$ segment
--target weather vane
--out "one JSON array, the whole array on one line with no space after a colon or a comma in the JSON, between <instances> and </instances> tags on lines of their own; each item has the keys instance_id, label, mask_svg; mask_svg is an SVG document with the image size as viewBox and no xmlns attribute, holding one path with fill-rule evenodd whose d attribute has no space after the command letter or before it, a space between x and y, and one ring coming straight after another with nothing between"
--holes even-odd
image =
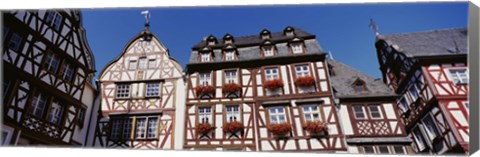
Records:
<instances>
[{"instance_id":1,"label":"weather vane","mask_svg":"<svg viewBox=\"0 0 480 157\"><path fill-rule=\"evenodd\" d=\"M375 21L371 18L370 21L369 28L373 30L377 36L378 35L381 34L377 31L379 30L378 26Z\"/></svg>"},{"instance_id":2,"label":"weather vane","mask_svg":"<svg viewBox=\"0 0 480 157\"><path fill-rule=\"evenodd\" d=\"M145 26L146 27L148 28L149 26L149 20L151 15L149 11L150 10L144 10L146 11L142 11L141 14L145 16L145 21L146 19Z\"/></svg>"}]
</instances>

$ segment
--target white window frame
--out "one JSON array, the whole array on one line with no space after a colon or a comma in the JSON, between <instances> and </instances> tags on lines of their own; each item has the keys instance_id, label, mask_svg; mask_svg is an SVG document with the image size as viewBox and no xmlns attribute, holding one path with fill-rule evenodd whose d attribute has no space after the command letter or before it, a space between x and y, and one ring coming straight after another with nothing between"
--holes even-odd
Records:
<instances>
[{"instance_id":1,"label":"white window frame","mask_svg":"<svg viewBox=\"0 0 480 157\"><path fill-rule=\"evenodd\" d=\"M419 91L415 84L416 83L412 83L408 89L408 93L410 94L412 101L413 102L414 102L419 99L420 95Z\"/></svg>"},{"instance_id":2,"label":"white window frame","mask_svg":"<svg viewBox=\"0 0 480 157\"><path fill-rule=\"evenodd\" d=\"M264 56L274 56L274 46L264 46L263 49Z\"/></svg>"},{"instance_id":3,"label":"white window frame","mask_svg":"<svg viewBox=\"0 0 480 157\"><path fill-rule=\"evenodd\" d=\"M235 70L226 70L225 72L224 70L225 82L226 83L237 83L237 71Z\"/></svg>"},{"instance_id":4,"label":"white window frame","mask_svg":"<svg viewBox=\"0 0 480 157\"><path fill-rule=\"evenodd\" d=\"M203 86L207 86L212 84L211 81L212 83L211 76L211 72L208 72L204 73L199 73L199 84Z\"/></svg>"},{"instance_id":5,"label":"white window frame","mask_svg":"<svg viewBox=\"0 0 480 157\"><path fill-rule=\"evenodd\" d=\"M210 62L211 60L210 53L208 52L202 52L201 54L200 52L201 62Z\"/></svg>"},{"instance_id":6,"label":"white window frame","mask_svg":"<svg viewBox=\"0 0 480 157\"><path fill-rule=\"evenodd\" d=\"M229 122L237 121L241 121L240 112L240 106L238 105L227 105L226 107L225 105L226 115L226 121Z\"/></svg>"},{"instance_id":7,"label":"white window frame","mask_svg":"<svg viewBox=\"0 0 480 157\"><path fill-rule=\"evenodd\" d=\"M382 119L383 117L383 116L380 105L376 104L372 105L368 105L368 111L369 109L371 119ZM373 116L372 107L374 107L379 111L377 111L379 115L379 117L375 117Z\"/></svg>"},{"instance_id":8,"label":"white window frame","mask_svg":"<svg viewBox=\"0 0 480 157\"><path fill-rule=\"evenodd\" d=\"M140 57L139 60L138 65L138 69L143 70L143 69L147 69L147 58L145 57Z\"/></svg>"},{"instance_id":9,"label":"white window frame","mask_svg":"<svg viewBox=\"0 0 480 157\"><path fill-rule=\"evenodd\" d=\"M35 116L41 118L44 116L47 105L48 99L47 101L47 97L44 96L40 93L37 94L39 95L34 96L32 103L32 105L30 113Z\"/></svg>"},{"instance_id":10,"label":"white window frame","mask_svg":"<svg viewBox=\"0 0 480 157\"><path fill-rule=\"evenodd\" d=\"M296 76L298 77L303 77L310 76L310 72L309 67L308 65L298 65L296 66L295 67Z\"/></svg>"},{"instance_id":11,"label":"white window frame","mask_svg":"<svg viewBox=\"0 0 480 157\"><path fill-rule=\"evenodd\" d=\"M64 106L57 101L53 101L50 107L50 110L48 115L47 120L48 121L56 125L60 125L61 121L62 123L63 116Z\"/></svg>"},{"instance_id":12,"label":"white window frame","mask_svg":"<svg viewBox=\"0 0 480 157\"><path fill-rule=\"evenodd\" d=\"M10 47L8 48L14 51L18 51L20 48L21 43L23 39L23 37L18 34L14 32L13 32L12 36L10 38L8 47Z\"/></svg>"},{"instance_id":13,"label":"white window frame","mask_svg":"<svg viewBox=\"0 0 480 157\"><path fill-rule=\"evenodd\" d=\"M398 103L399 107L402 111L402 113L404 113L408 111L409 109L410 111L409 106L409 104L408 99L404 96L402 96L397 103Z\"/></svg>"},{"instance_id":14,"label":"white window frame","mask_svg":"<svg viewBox=\"0 0 480 157\"><path fill-rule=\"evenodd\" d=\"M301 105L303 113L303 117L306 122L309 121L314 121L318 120L319 121L321 120L319 106L316 104L303 104L305 105Z\"/></svg>"},{"instance_id":15,"label":"white window frame","mask_svg":"<svg viewBox=\"0 0 480 157\"><path fill-rule=\"evenodd\" d=\"M160 95L160 83L158 82L148 82L150 83L146 83L146 87L145 90L146 88L145 95L147 97L155 97Z\"/></svg>"},{"instance_id":16,"label":"white window frame","mask_svg":"<svg viewBox=\"0 0 480 157\"><path fill-rule=\"evenodd\" d=\"M150 69L154 69L156 65L156 59L149 59L148 62L148 68Z\"/></svg>"},{"instance_id":17,"label":"white window frame","mask_svg":"<svg viewBox=\"0 0 480 157\"><path fill-rule=\"evenodd\" d=\"M147 134L147 138L157 138L158 130L158 118L156 117L149 117L148 119Z\"/></svg>"},{"instance_id":18,"label":"white window frame","mask_svg":"<svg viewBox=\"0 0 480 157\"><path fill-rule=\"evenodd\" d=\"M54 11L51 11L47 12L47 14L46 23L52 27L56 30L58 31L60 30L61 22L62 22L63 16L58 13L59 12Z\"/></svg>"},{"instance_id":19,"label":"white window frame","mask_svg":"<svg viewBox=\"0 0 480 157\"><path fill-rule=\"evenodd\" d=\"M265 69L265 76L266 80L270 80L279 79L279 69L277 68L269 68Z\"/></svg>"},{"instance_id":20,"label":"white window frame","mask_svg":"<svg viewBox=\"0 0 480 157\"><path fill-rule=\"evenodd\" d=\"M204 107L198 107L198 123L202 124L207 123L211 123L213 121L212 118L212 108L211 106L208 106Z\"/></svg>"},{"instance_id":21,"label":"white window frame","mask_svg":"<svg viewBox=\"0 0 480 157\"><path fill-rule=\"evenodd\" d=\"M426 149L427 147L425 139L422 134L422 130L421 132L419 125L417 125L412 128L412 135L414 139L415 144L416 142L417 149L419 149L419 151L422 151ZM418 130L418 132L415 131Z\"/></svg>"},{"instance_id":22,"label":"white window frame","mask_svg":"<svg viewBox=\"0 0 480 157\"><path fill-rule=\"evenodd\" d=\"M449 78L452 82L452 83L457 85L462 84L467 84L469 83L469 79L468 70L467 68L449 68L448 70L447 68ZM464 73L459 73L459 71L464 71Z\"/></svg>"},{"instance_id":23,"label":"white window frame","mask_svg":"<svg viewBox=\"0 0 480 157\"><path fill-rule=\"evenodd\" d=\"M226 61L230 61L235 59L234 50L226 50L225 53L225 59Z\"/></svg>"},{"instance_id":24,"label":"white window frame","mask_svg":"<svg viewBox=\"0 0 480 157\"><path fill-rule=\"evenodd\" d=\"M127 69L132 70L136 70L137 68L137 60L130 60L129 63L129 68Z\"/></svg>"},{"instance_id":25,"label":"white window frame","mask_svg":"<svg viewBox=\"0 0 480 157\"><path fill-rule=\"evenodd\" d=\"M135 138L137 139L141 139L146 137L147 131L146 126L147 128L147 118L145 117L141 117L143 118L136 118L136 123L135 134Z\"/></svg>"},{"instance_id":26,"label":"white window frame","mask_svg":"<svg viewBox=\"0 0 480 157\"><path fill-rule=\"evenodd\" d=\"M73 67L68 63L64 63L63 74L62 78L67 81L71 81L73 79L74 71Z\"/></svg>"},{"instance_id":27,"label":"white window frame","mask_svg":"<svg viewBox=\"0 0 480 157\"><path fill-rule=\"evenodd\" d=\"M273 106L275 107L270 107L268 108L270 123L273 124L279 124L287 122L286 109L282 106Z\"/></svg>"},{"instance_id":28,"label":"white window frame","mask_svg":"<svg viewBox=\"0 0 480 157\"><path fill-rule=\"evenodd\" d=\"M52 53L48 53L47 56L46 63L46 67L47 71L52 72L50 73L56 74L58 72L58 68L60 64L60 59L56 54Z\"/></svg>"},{"instance_id":29,"label":"white window frame","mask_svg":"<svg viewBox=\"0 0 480 157\"><path fill-rule=\"evenodd\" d=\"M130 96L130 92L131 84L117 84L116 87L116 98L129 98Z\"/></svg>"},{"instance_id":30,"label":"white window frame","mask_svg":"<svg viewBox=\"0 0 480 157\"><path fill-rule=\"evenodd\" d=\"M438 129L434 118L431 114L432 113L429 113L421 119L423 128L424 128L426 134L429 141L432 141L439 136L441 136L441 134L439 128ZM430 118L431 122L429 123L425 123L427 122L426 119L429 118Z\"/></svg>"},{"instance_id":31,"label":"white window frame","mask_svg":"<svg viewBox=\"0 0 480 157\"><path fill-rule=\"evenodd\" d=\"M291 47L293 55L294 54L299 54L303 53L303 44L301 43L291 43Z\"/></svg>"},{"instance_id":32,"label":"white window frame","mask_svg":"<svg viewBox=\"0 0 480 157\"><path fill-rule=\"evenodd\" d=\"M366 114L364 105L359 104L356 104L352 105L352 108L354 116L356 119L367 119L367 115ZM357 113L361 113L360 112L355 110L355 107L360 107L362 109L361 114L364 116L362 117L357 117Z\"/></svg>"}]
</instances>

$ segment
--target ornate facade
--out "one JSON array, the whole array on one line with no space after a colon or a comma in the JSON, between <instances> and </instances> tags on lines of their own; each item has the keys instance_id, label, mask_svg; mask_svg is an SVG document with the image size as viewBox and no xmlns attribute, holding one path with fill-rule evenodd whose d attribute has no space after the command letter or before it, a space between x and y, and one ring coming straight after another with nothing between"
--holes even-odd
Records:
<instances>
[{"instance_id":1,"label":"ornate facade","mask_svg":"<svg viewBox=\"0 0 480 157\"><path fill-rule=\"evenodd\" d=\"M399 109L398 111L405 126L410 138L413 140L412 145L416 153L429 153L433 154L456 153L468 153L469 149L469 128L468 124L469 120L468 102L467 98L468 94L468 81L469 83L467 60L467 29L458 28L456 29L435 30L431 31L399 34L378 35L375 45L377 49L378 58L384 82L400 96L396 100Z\"/></svg>"},{"instance_id":2,"label":"ornate facade","mask_svg":"<svg viewBox=\"0 0 480 157\"><path fill-rule=\"evenodd\" d=\"M98 90L92 84L92 80L95 70L95 66L92 53L87 42L80 12L76 10L40 10L38 11L13 11L3 12L2 38L3 42L2 54L3 62L3 102L2 109L3 121L1 129L2 133L1 144L10 145L71 145L84 146L92 140L88 138L93 134L90 126L93 120L89 117L96 117L96 105L95 98Z\"/></svg>"}]
</instances>

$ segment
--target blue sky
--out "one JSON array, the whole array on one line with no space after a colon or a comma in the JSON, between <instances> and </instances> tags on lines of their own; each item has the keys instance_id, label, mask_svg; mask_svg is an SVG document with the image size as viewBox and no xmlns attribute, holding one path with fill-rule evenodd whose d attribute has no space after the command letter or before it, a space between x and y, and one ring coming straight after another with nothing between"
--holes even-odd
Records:
<instances>
[{"instance_id":1,"label":"blue sky","mask_svg":"<svg viewBox=\"0 0 480 157\"><path fill-rule=\"evenodd\" d=\"M119 9L82 9L83 17L83 24L87 32L87 39L95 57L96 68L99 73L108 62L117 57L125 47L128 41L140 32L144 27L145 17L139 13L144 10L151 10L151 30L170 51L171 56L178 60L184 68L188 61L192 46L201 41L203 37L213 34L219 39L227 33L231 33L234 37L259 34L262 29L266 28L273 32L280 32L287 26L294 26L316 35L318 41L325 52L331 51L335 60L340 61L366 74L377 78L381 76L374 46L375 37L374 33L368 26L372 17L378 25L380 34L390 34L460 27L467 27L468 21L468 2L429 3L365 4L341 4L335 5L331 4L309 5L283 5L228 7L171 7Z\"/></svg>"}]
</instances>

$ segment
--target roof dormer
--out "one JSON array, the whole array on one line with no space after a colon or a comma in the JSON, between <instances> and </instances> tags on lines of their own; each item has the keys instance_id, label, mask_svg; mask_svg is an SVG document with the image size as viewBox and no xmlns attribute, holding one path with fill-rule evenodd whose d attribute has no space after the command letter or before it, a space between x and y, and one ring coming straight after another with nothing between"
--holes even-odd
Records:
<instances>
[{"instance_id":1,"label":"roof dormer","mask_svg":"<svg viewBox=\"0 0 480 157\"><path fill-rule=\"evenodd\" d=\"M358 78L353 82L352 86L354 90L357 93L361 93L366 92L369 90L366 87L366 85L365 81L361 80L363 79Z\"/></svg>"},{"instance_id":2,"label":"roof dormer","mask_svg":"<svg viewBox=\"0 0 480 157\"><path fill-rule=\"evenodd\" d=\"M233 44L234 42L234 38L231 34L227 33L223 38L224 45L225 44Z\"/></svg>"},{"instance_id":3,"label":"roof dormer","mask_svg":"<svg viewBox=\"0 0 480 157\"><path fill-rule=\"evenodd\" d=\"M214 56L213 54L213 50L208 46L205 46L199 50L199 62L208 62L212 61Z\"/></svg>"},{"instance_id":4,"label":"roof dormer","mask_svg":"<svg viewBox=\"0 0 480 157\"><path fill-rule=\"evenodd\" d=\"M217 40L215 36L211 35L207 37L206 42L207 40L207 45L209 46L213 46L217 44L218 41Z\"/></svg>"},{"instance_id":5,"label":"roof dormer","mask_svg":"<svg viewBox=\"0 0 480 157\"><path fill-rule=\"evenodd\" d=\"M271 34L269 30L265 29L263 29L260 34L260 38L263 40L270 39L271 38Z\"/></svg>"},{"instance_id":6,"label":"roof dormer","mask_svg":"<svg viewBox=\"0 0 480 157\"><path fill-rule=\"evenodd\" d=\"M295 31L293 27L289 26L288 26L284 29L283 33L285 36L289 36L290 37L295 36L295 32L293 31Z\"/></svg>"},{"instance_id":7,"label":"roof dormer","mask_svg":"<svg viewBox=\"0 0 480 157\"><path fill-rule=\"evenodd\" d=\"M223 54L223 58L225 61L236 60L238 56L238 51L236 50L236 46L232 44L229 44L225 45L222 49Z\"/></svg>"}]
</instances>

